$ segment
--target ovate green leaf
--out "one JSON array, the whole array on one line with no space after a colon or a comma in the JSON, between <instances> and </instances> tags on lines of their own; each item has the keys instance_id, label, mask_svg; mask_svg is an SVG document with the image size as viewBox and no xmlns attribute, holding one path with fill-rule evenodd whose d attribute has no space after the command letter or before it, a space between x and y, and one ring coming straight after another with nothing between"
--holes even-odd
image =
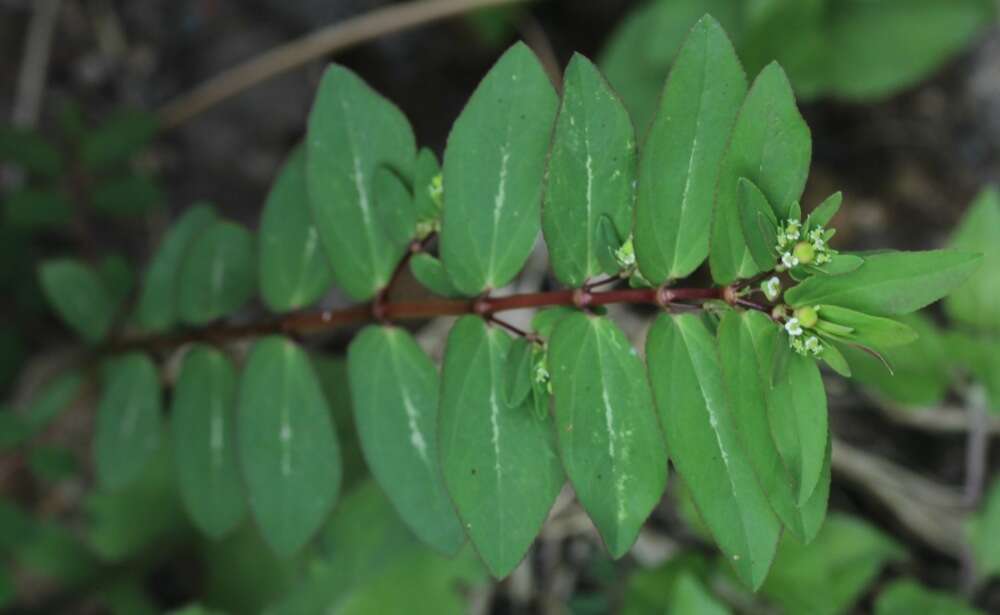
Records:
<instances>
[{"instance_id":1,"label":"ovate green leaf","mask_svg":"<svg viewBox=\"0 0 1000 615\"><path fill-rule=\"evenodd\" d=\"M475 295L485 290L503 287L515 277L528 257L537 237L546 153L559 101L539 61L526 45L518 43L506 52L485 77L456 121L449 138L444 160L444 182L445 204L441 241L442 260L455 287L464 294Z\"/></svg>"},{"instance_id":2,"label":"ovate green leaf","mask_svg":"<svg viewBox=\"0 0 1000 615\"><path fill-rule=\"evenodd\" d=\"M753 259L762 271L772 270L778 260L775 248L777 241L777 221L773 210L766 198L754 184L745 178L740 178L738 183L737 206L739 212L741 228L748 248Z\"/></svg>"},{"instance_id":3,"label":"ovate green leaf","mask_svg":"<svg viewBox=\"0 0 1000 615\"><path fill-rule=\"evenodd\" d=\"M246 508L236 449L236 402L237 374L229 359L221 352L211 347L199 345L191 349L184 359L173 396L171 424L176 469L181 498L195 525L209 537L218 538L232 530L244 516Z\"/></svg>"},{"instance_id":4,"label":"ovate green leaf","mask_svg":"<svg viewBox=\"0 0 1000 615\"><path fill-rule=\"evenodd\" d=\"M319 527L331 509L338 494L341 480L340 450L327 404L307 356L294 343L279 337L269 337L256 342L250 354L240 381L238 420L238 451L254 517L264 537L277 554L286 558L300 549Z\"/></svg>"},{"instance_id":5,"label":"ovate green leaf","mask_svg":"<svg viewBox=\"0 0 1000 615\"><path fill-rule=\"evenodd\" d=\"M971 607L959 596L944 592L929 590L911 579L899 579L884 589L875 602L874 615L910 615L918 612L924 615L986 615L983 611Z\"/></svg>"},{"instance_id":6,"label":"ovate green leaf","mask_svg":"<svg viewBox=\"0 0 1000 615\"><path fill-rule=\"evenodd\" d=\"M521 406L531 393L534 376L534 364L535 344L524 338L518 338L513 341L506 360L504 379L506 384L505 391L505 399L508 406L515 407Z\"/></svg>"},{"instance_id":7,"label":"ovate green leaf","mask_svg":"<svg viewBox=\"0 0 1000 615\"><path fill-rule=\"evenodd\" d=\"M546 517L564 481L549 421L537 418L527 406L509 407L504 403L504 363L511 344L510 336L497 328L487 326L479 317L467 316L458 321L449 336L444 361L440 413L440 445L445 482L467 534L491 573L498 578L508 575L524 556Z\"/></svg>"},{"instance_id":8,"label":"ovate green leaf","mask_svg":"<svg viewBox=\"0 0 1000 615\"><path fill-rule=\"evenodd\" d=\"M210 204L199 203L192 206L175 222L165 235L148 267L145 276L145 284L140 294L136 315L137 322L145 329L152 331L162 331L174 324L177 314L177 299L181 264L187 250L197 235L209 227L218 217Z\"/></svg>"},{"instance_id":9,"label":"ovate green leaf","mask_svg":"<svg viewBox=\"0 0 1000 615\"><path fill-rule=\"evenodd\" d=\"M80 158L84 166L91 171L103 170L125 162L151 141L159 127L154 114L136 109L124 109L114 113L97 128L86 134L80 148Z\"/></svg>"},{"instance_id":10,"label":"ovate green leaf","mask_svg":"<svg viewBox=\"0 0 1000 615\"><path fill-rule=\"evenodd\" d=\"M403 519L423 541L445 554L454 554L464 541L465 537L445 488L438 455L437 424L439 376L433 364L404 328L372 326L365 329L349 346L348 361L355 420L368 466Z\"/></svg>"},{"instance_id":11,"label":"ovate green leaf","mask_svg":"<svg viewBox=\"0 0 1000 615\"><path fill-rule=\"evenodd\" d=\"M117 489L125 486L139 476L160 443L161 429L161 396L158 372L150 358L141 354L129 354L111 360L106 366L103 381L103 393L99 404L94 442L95 467L99 483L107 489Z\"/></svg>"},{"instance_id":12,"label":"ovate green leaf","mask_svg":"<svg viewBox=\"0 0 1000 615\"><path fill-rule=\"evenodd\" d=\"M979 254L955 250L937 250L921 252L889 252L865 255L863 265L853 272L835 276L813 276L786 292L784 296L787 303L795 307L820 304L835 305L875 315L900 315L915 311L943 297L969 277L981 263Z\"/></svg>"},{"instance_id":13,"label":"ovate green leaf","mask_svg":"<svg viewBox=\"0 0 1000 615\"><path fill-rule=\"evenodd\" d=\"M754 589L762 585L774 554L780 531L780 525L758 483L739 436L726 393L716 345L712 335L701 319L689 314L679 316L661 315L651 329L647 342L647 363L656 404L664 430L671 459L690 491L701 515L724 554L743 582Z\"/></svg>"},{"instance_id":14,"label":"ovate green leaf","mask_svg":"<svg viewBox=\"0 0 1000 615\"><path fill-rule=\"evenodd\" d=\"M542 213L543 231L555 275L565 285L574 287L601 273L616 273L618 268L608 269L601 264L595 243L598 220L605 215L609 217L619 232L627 235L632 225L632 208L634 200L637 157L635 134L627 111L593 64L577 53L566 68L562 99L551 147Z\"/></svg>"},{"instance_id":15,"label":"ovate green leaf","mask_svg":"<svg viewBox=\"0 0 1000 615\"><path fill-rule=\"evenodd\" d=\"M317 228L331 263L336 281L355 300L368 300L387 283L406 246L390 239L382 229L374 209L374 176L377 168L384 165L408 179L412 175L416 149L414 135L407 119L395 106L372 89L354 73L343 67L332 64L323 76L309 120L307 139L307 177L310 201Z\"/></svg>"},{"instance_id":16,"label":"ovate green leaf","mask_svg":"<svg viewBox=\"0 0 1000 615\"><path fill-rule=\"evenodd\" d=\"M782 459L793 480L793 485L799 505L804 505L814 491L821 477L829 438L826 394L820 372L815 360L792 352L788 358L786 376L774 383L769 396L769 416L772 434Z\"/></svg>"},{"instance_id":17,"label":"ovate green leaf","mask_svg":"<svg viewBox=\"0 0 1000 615\"><path fill-rule=\"evenodd\" d=\"M713 18L706 16L694 25L678 55L664 89L656 116L645 142L640 163L635 235L638 265L644 276L655 284L687 276L708 257L710 230L715 192L721 163L736 118L747 91L746 78L732 45L722 28Z\"/></svg>"},{"instance_id":18,"label":"ovate green leaf","mask_svg":"<svg viewBox=\"0 0 1000 615\"><path fill-rule=\"evenodd\" d=\"M775 215L779 220L788 218L793 205L801 196L809 170L812 144L810 132L796 106L793 91L781 66L771 63L758 75L747 96L733 130L720 172L712 234L710 261L713 278L717 283L726 284L738 278L748 277L760 270L749 255L739 222L738 203L738 183L741 176L753 182L761 191L773 208Z\"/></svg>"},{"instance_id":19,"label":"ovate green leaf","mask_svg":"<svg viewBox=\"0 0 1000 615\"><path fill-rule=\"evenodd\" d=\"M28 187L17 191L5 199L3 215L4 222L12 228L28 230L51 229L56 229L67 226L72 221L74 213L70 200L58 190L32 188Z\"/></svg>"},{"instance_id":20,"label":"ovate green leaf","mask_svg":"<svg viewBox=\"0 0 1000 615\"><path fill-rule=\"evenodd\" d=\"M850 328L851 332L841 335L846 339L856 341L864 345L882 349L910 344L917 340L918 336L917 332L904 323L891 319L873 316L838 306L832 305L824 305L819 308L820 320L837 325Z\"/></svg>"},{"instance_id":21,"label":"ovate green leaf","mask_svg":"<svg viewBox=\"0 0 1000 615\"><path fill-rule=\"evenodd\" d=\"M241 307L249 300L255 291L257 275L253 236L245 229L236 223L219 221L213 223L195 238L186 253L181 264L178 293L178 312L181 319L190 324L200 325L227 315Z\"/></svg>"},{"instance_id":22,"label":"ovate green leaf","mask_svg":"<svg viewBox=\"0 0 1000 615\"><path fill-rule=\"evenodd\" d=\"M964 216L951 242L951 247L983 254L982 266L945 299L945 307L951 317L960 323L995 331L1000 330L1000 240L1000 192L995 188L989 188L979 195Z\"/></svg>"},{"instance_id":23,"label":"ovate green leaf","mask_svg":"<svg viewBox=\"0 0 1000 615\"><path fill-rule=\"evenodd\" d=\"M413 256L410 261L410 268L411 272L418 282L433 293L441 296L452 297L460 295L451 282L443 265L439 259L425 252L421 252Z\"/></svg>"},{"instance_id":24,"label":"ovate green leaf","mask_svg":"<svg viewBox=\"0 0 1000 615\"><path fill-rule=\"evenodd\" d=\"M265 203L260 224L260 259L259 263L261 294L266 304L274 311L281 312L297 309L316 301L328 290L332 282L332 273L309 208L306 179L306 149L300 146L293 151L279 173Z\"/></svg>"},{"instance_id":25,"label":"ovate green leaf","mask_svg":"<svg viewBox=\"0 0 1000 615\"><path fill-rule=\"evenodd\" d=\"M710 594L706 588L691 574L684 574L676 582L670 602L670 606L667 612L689 615L728 615L732 612L722 603Z\"/></svg>"},{"instance_id":26,"label":"ovate green leaf","mask_svg":"<svg viewBox=\"0 0 1000 615\"><path fill-rule=\"evenodd\" d=\"M593 317L579 312L560 321L549 343L549 367L552 379L558 440L564 467L578 498L593 520L613 558L622 557L633 544L645 520L661 498L666 482L667 453L641 361L625 336L612 321L604 317Z\"/></svg>"},{"instance_id":27,"label":"ovate green leaf","mask_svg":"<svg viewBox=\"0 0 1000 615\"><path fill-rule=\"evenodd\" d=\"M808 613L812 615L835 615L852 611L851 607L876 577L887 562L901 560L905 554L901 547L886 535L860 520L840 514L832 514L813 543L807 546L787 535L782 540L770 574L761 592L788 613Z\"/></svg>"},{"instance_id":28,"label":"ovate green leaf","mask_svg":"<svg viewBox=\"0 0 1000 615\"><path fill-rule=\"evenodd\" d=\"M87 342L95 344L103 340L111 328L117 311L117 307L104 283L93 269L84 263L69 258L45 261L39 268L39 282L49 303L64 322Z\"/></svg>"},{"instance_id":29,"label":"ovate green leaf","mask_svg":"<svg viewBox=\"0 0 1000 615\"><path fill-rule=\"evenodd\" d=\"M63 162L60 151L34 130L4 126L0 130L0 161L7 162L12 162L21 166L29 173L41 175L47 177L56 177L62 172Z\"/></svg>"},{"instance_id":30,"label":"ovate green leaf","mask_svg":"<svg viewBox=\"0 0 1000 615\"><path fill-rule=\"evenodd\" d=\"M794 479L784 464L771 431L768 407L771 396L770 373L774 339L777 335L777 326L763 313L756 311L741 313L730 311L723 315L718 332L719 350L723 375L735 425L750 464L765 495L781 521L800 541L808 543L819 529L826 510L825 494L821 506L799 508L798 493L793 489Z\"/></svg>"}]
</instances>

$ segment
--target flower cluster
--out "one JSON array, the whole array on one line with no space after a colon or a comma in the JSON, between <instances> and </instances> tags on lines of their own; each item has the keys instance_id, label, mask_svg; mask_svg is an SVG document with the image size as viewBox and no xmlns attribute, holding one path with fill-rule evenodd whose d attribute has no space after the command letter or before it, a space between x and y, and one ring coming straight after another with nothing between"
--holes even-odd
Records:
<instances>
[{"instance_id":1,"label":"flower cluster","mask_svg":"<svg viewBox=\"0 0 1000 615\"><path fill-rule=\"evenodd\" d=\"M827 241L832 235L832 231L828 231L821 226L816 226L812 228L804 228L801 221L794 219L789 219L779 226L776 238L777 242L775 249L780 256L780 263L777 268L780 271L791 269L801 265L822 265L828 263L837 252L828 246Z\"/></svg>"},{"instance_id":2,"label":"flower cluster","mask_svg":"<svg viewBox=\"0 0 1000 615\"><path fill-rule=\"evenodd\" d=\"M818 307L803 307L795 311L794 315L785 322L784 329L788 333L791 348L799 354L805 356L819 356L823 351L823 344L820 338L810 330L818 321Z\"/></svg>"}]
</instances>

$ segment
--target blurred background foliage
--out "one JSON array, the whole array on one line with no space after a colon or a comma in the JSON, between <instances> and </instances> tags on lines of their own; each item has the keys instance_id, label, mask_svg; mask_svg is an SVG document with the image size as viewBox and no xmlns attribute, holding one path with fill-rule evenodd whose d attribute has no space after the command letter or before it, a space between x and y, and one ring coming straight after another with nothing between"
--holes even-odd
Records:
<instances>
[{"instance_id":1,"label":"blurred background foliage","mask_svg":"<svg viewBox=\"0 0 1000 615\"><path fill-rule=\"evenodd\" d=\"M93 366L68 369L82 354L45 304L36 269L42 258L82 256L112 300L105 310L113 327L135 297L136 281L170 220L205 198L231 219L254 224L278 166L301 135L323 60L309 63L167 131L160 128L157 107L226 67L321 26L386 5L389 1L165 0L0 0L0 116L14 120L0 127L0 512L0 607L15 613L465 613L855 613L1000 613L1000 483L991 480L999 458L988 446L1000 429L1000 196L991 186L1000 179L1000 40L993 0L661 0L648 2L560 0L489 10L366 43L337 57L402 106L422 141L441 153L452 120L498 52L516 38L525 38L556 73L575 49L597 59L644 131L683 34L706 11L726 25L750 74L777 59L789 72L812 130L816 150L806 202L843 187L848 202L836 223L843 248L956 246L986 254L980 273L948 301L910 319L921 339L888 355L894 377L864 353L850 356L856 380L827 379L836 441L831 513L818 539L807 548L784 538L770 576L758 596L747 593L717 558L678 479L627 558L613 563L569 493L561 497L532 555L508 580L495 585L469 551L447 560L419 545L368 476L353 433L343 358L346 333L321 340L312 354L342 440L346 493L315 542L286 561L274 556L251 523L217 541L200 536L189 523L178 494L168 446L162 443L140 480L117 492L95 486L90 456L97 373ZM440 351L443 330L431 324L420 331L422 344ZM44 95L33 99L21 85L26 76L42 83ZM343 306L348 300L333 290L322 305ZM41 65L31 48L40 44L49 52ZM626 311L618 316L640 323L648 316Z\"/></svg>"}]
</instances>

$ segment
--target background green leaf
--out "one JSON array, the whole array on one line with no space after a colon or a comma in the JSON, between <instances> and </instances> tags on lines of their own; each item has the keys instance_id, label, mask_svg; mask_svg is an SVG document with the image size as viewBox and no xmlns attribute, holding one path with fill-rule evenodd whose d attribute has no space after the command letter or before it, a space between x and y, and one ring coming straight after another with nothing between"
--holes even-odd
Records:
<instances>
[{"instance_id":1,"label":"background green leaf","mask_svg":"<svg viewBox=\"0 0 1000 615\"><path fill-rule=\"evenodd\" d=\"M654 284L685 277L695 270L708 256L711 221L720 164L747 89L746 77L729 40L719 23L710 17L704 17L694 25L679 53L661 96L657 113L643 147L643 155L640 161L635 236L638 265L644 276Z\"/></svg>"},{"instance_id":2,"label":"background green leaf","mask_svg":"<svg viewBox=\"0 0 1000 615\"><path fill-rule=\"evenodd\" d=\"M444 181L445 205L441 236L441 258L455 288L469 296L507 285L517 275L530 253L538 234L545 162L552 127L557 111L558 99L548 78L533 52L524 43L517 43L500 58L480 84L452 128L444 158Z\"/></svg>"},{"instance_id":3,"label":"background green leaf","mask_svg":"<svg viewBox=\"0 0 1000 615\"><path fill-rule=\"evenodd\" d=\"M164 331L176 322L180 269L185 254L197 235L209 227L217 218L214 208L208 203L196 203L187 209L165 234L145 273L145 282L140 295L135 318L143 328L152 331Z\"/></svg>"},{"instance_id":4,"label":"background green leaf","mask_svg":"<svg viewBox=\"0 0 1000 615\"><path fill-rule=\"evenodd\" d=\"M268 307L277 312L291 311L312 303L321 297L331 286L333 277L328 258L320 242L320 238L309 207L306 179L306 152L303 146L294 149L279 172L264 206L259 229L260 241L259 263L261 294Z\"/></svg>"},{"instance_id":5,"label":"background green leaf","mask_svg":"<svg viewBox=\"0 0 1000 615\"><path fill-rule=\"evenodd\" d=\"M403 519L424 542L446 554L454 554L466 539L445 488L438 454L437 427L439 377L434 365L406 330L395 327L370 326L363 331L350 343L348 361L355 420L368 467Z\"/></svg>"},{"instance_id":6,"label":"background green leaf","mask_svg":"<svg viewBox=\"0 0 1000 615\"><path fill-rule=\"evenodd\" d=\"M338 440L331 421L329 408L306 355L291 341L278 337L269 337L256 342L249 356L240 382L237 438L240 461L253 515L265 539L279 556L288 557L300 549L319 527L332 507L339 491L342 473Z\"/></svg>"},{"instance_id":7,"label":"background green leaf","mask_svg":"<svg viewBox=\"0 0 1000 615\"><path fill-rule=\"evenodd\" d=\"M442 376L440 431L441 458L446 485L468 536L494 577L501 578L509 574L524 556L539 530L564 482L549 420L538 419L526 405L508 407L504 402L504 363L512 341L506 333L474 316L465 316L457 322L448 337Z\"/></svg>"},{"instance_id":8,"label":"background green leaf","mask_svg":"<svg viewBox=\"0 0 1000 615\"><path fill-rule=\"evenodd\" d=\"M613 558L622 557L633 544L644 522L660 499L666 484L667 453L641 360L625 336L612 321L604 317L592 317L579 312L561 320L554 330L549 345L549 369L551 373L559 448L564 467L579 500L593 520Z\"/></svg>"},{"instance_id":9,"label":"background green leaf","mask_svg":"<svg viewBox=\"0 0 1000 615\"><path fill-rule=\"evenodd\" d=\"M559 282L574 288L600 273L611 274L618 271L602 266L595 243L598 221L603 214L609 217L620 234L629 234L632 224L637 158L635 134L627 111L593 64L581 55L575 54L565 70L562 100L551 145L542 211L542 225L552 267Z\"/></svg>"},{"instance_id":10,"label":"background green leaf","mask_svg":"<svg viewBox=\"0 0 1000 615\"><path fill-rule=\"evenodd\" d=\"M229 359L217 349L197 344L184 358L174 392L171 413L171 427L174 446L174 459L181 498L195 525L208 536L217 539L235 528L244 517L246 508L236 449L236 400L237 374Z\"/></svg>"},{"instance_id":11,"label":"background green leaf","mask_svg":"<svg viewBox=\"0 0 1000 615\"><path fill-rule=\"evenodd\" d=\"M161 397L159 377L155 366L148 356L132 353L112 359L104 366L103 393L98 407L94 443L95 467L99 484L109 489L121 488L136 479L160 444L161 428Z\"/></svg>"},{"instance_id":12,"label":"background green leaf","mask_svg":"<svg viewBox=\"0 0 1000 615\"><path fill-rule=\"evenodd\" d=\"M179 274L178 303L178 312L182 320L189 324L202 325L234 312L250 299L256 289L257 273L253 236L241 226L232 222L218 221L213 223L195 238L184 256Z\"/></svg>"},{"instance_id":13,"label":"background green leaf","mask_svg":"<svg viewBox=\"0 0 1000 615\"><path fill-rule=\"evenodd\" d=\"M43 291L50 304L63 321L83 339L92 344L102 341L107 335L113 323L117 309L105 285L93 268L79 261L71 259L57 259L44 262L39 269L39 281Z\"/></svg>"},{"instance_id":14,"label":"background green leaf","mask_svg":"<svg viewBox=\"0 0 1000 615\"><path fill-rule=\"evenodd\" d=\"M875 601L874 615L909 615L917 612L928 615L986 615L982 611L970 607L959 597L942 592L930 590L922 586L915 581L907 579L899 579L885 588Z\"/></svg>"},{"instance_id":15,"label":"background green leaf","mask_svg":"<svg viewBox=\"0 0 1000 615\"><path fill-rule=\"evenodd\" d=\"M307 176L309 199L318 232L329 257L335 280L353 299L361 301L369 299L387 283L406 246L394 244L382 229L374 211L374 175L377 168L384 164L408 180L412 175L416 152L415 139L408 120L393 104L373 90L355 74L342 66L332 65L324 73L309 119L307 138Z\"/></svg>"},{"instance_id":16,"label":"background green leaf","mask_svg":"<svg viewBox=\"0 0 1000 615\"><path fill-rule=\"evenodd\" d=\"M944 305L950 317L959 323L994 331L1000 331L1000 233L1000 193L992 186L981 193L966 212L951 241L951 247L983 254L982 264L966 281L945 298Z\"/></svg>"}]
</instances>

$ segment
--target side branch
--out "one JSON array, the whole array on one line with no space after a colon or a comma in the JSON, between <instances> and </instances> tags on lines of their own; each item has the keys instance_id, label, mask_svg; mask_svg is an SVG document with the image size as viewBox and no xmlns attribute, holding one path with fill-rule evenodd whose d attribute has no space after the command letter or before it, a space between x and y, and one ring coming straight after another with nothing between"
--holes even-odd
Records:
<instances>
[{"instance_id":1,"label":"side branch","mask_svg":"<svg viewBox=\"0 0 1000 615\"><path fill-rule=\"evenodd\" d=\"M562 290L521 294L504 297L486 297L467 299L434 299L404 302L372 302L344 309L296 312L267 320L244 324L223 324L171 334L126 338L110 343L106 350L110 352L121 352L134 350L165 351L193 342L220 344L241 339L276 334L299 336L328 332L347 326L379 321L386 322L427 319L442 316L455 316L475 314L485 317L511 310L564 306L575 306L581 308L614 304L651 304L666 308L674 302L722 299L729 294L726 288L671 288L645 289L623 289L595 292L579 289Z\"/></svg>"}]
</instances>

